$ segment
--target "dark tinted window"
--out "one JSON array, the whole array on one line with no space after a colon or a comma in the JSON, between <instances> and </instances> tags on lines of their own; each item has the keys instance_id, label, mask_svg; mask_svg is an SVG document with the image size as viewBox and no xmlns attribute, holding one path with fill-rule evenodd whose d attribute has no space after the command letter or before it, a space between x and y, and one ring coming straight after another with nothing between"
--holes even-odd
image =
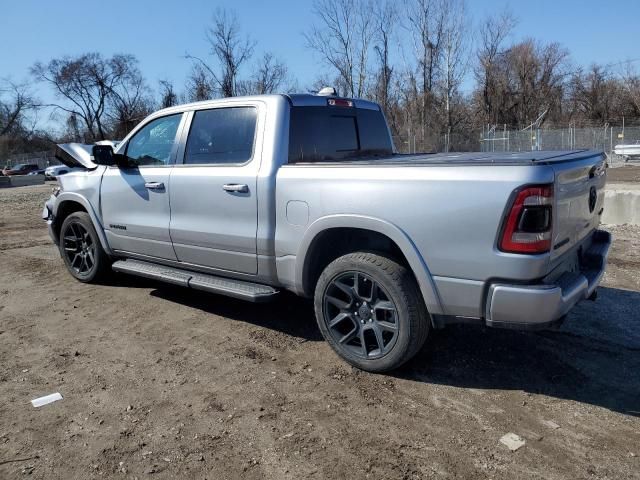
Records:
<instances>
[{"instance_id":1,"label":"dark tinted window","mask_svg":"<svg viewBox=\"0 0 640 480\"><path fill-rule=\"evenodd\" d=\"M127 145L126 154L129 158L130 163L137 166L152 165L164 165L169 164L171 156L176 139L176 135L182 114L173 115L159 118L152 121L147 124L132 137Z\"/></svg>"},{"instance_id":2,"label":"dark tinted window","mask_svg":"<svg viewBox=\"0 0 640 480\"><path fill-rule=\"evenodd\" d=\"M353 152L358 150L358 141L356 121L355 117L351 116L330 116L331 127L335 130L333 136L331 139L331 148L338 152Z\"/></svg>"},{"instance_id":3,"label":"dark tinted window","mask_svg":"<svg viewBox=\"0 0 640 480\"><path fill-rule=\"evenodd\" d=\"M185 164L210 164L243 163L251 158L253 149L257 117L257 110L253 107L231 107L197 111L194 116L187 143L185 158Z\"/></svg>"},{"instance_id":4,"label":"dark tinted window","mask_svg":"<svg viewBox=\"0 0 640 480\"><path fill-rule=\"evenodd\" d=\"M376 111L367 109L358 109L357 117L361 150L366 151L362 153L370 153L386 155L390 155L392 151L391 141L389 137L389 131L386 124L383 120L383 115L380 111Z\"/></svg>"},{"instance_id":5,"label":"dark tinted window","mask_svg":"<svg viewBox=\"0 0 640 480\"><path fill-rule=\"evenodd\" d=\"M392 146L382 112L375 110L340 107L313 107L291 107L291 114L289 148L289 163L346 160L354 158L369 156L383 156L392 154Z\"/></svg>"}]
</instances>

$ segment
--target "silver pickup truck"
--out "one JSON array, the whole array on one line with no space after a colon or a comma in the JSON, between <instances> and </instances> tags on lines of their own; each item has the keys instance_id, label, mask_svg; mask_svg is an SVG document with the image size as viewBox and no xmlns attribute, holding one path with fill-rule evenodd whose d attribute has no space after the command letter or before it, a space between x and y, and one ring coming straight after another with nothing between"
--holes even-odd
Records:
<instances>
[{"instance_id":1,"label":"silver pickup truck","mask_svg":"<svg viewBox=\"0 0 640 480\"><path fill-rule=\"evenodd\" d=\"M173 107L150 115L115 148L106 143L87 149L75 144L58 145L56 156L66 165L85 168L58 178L60 184L44 208L43 217L70 273L81 282L97 282L112 269L185 287L258 302L271 299L284 289L313 299L319 329L334 350L349 363L368 371L386 371L402 365L421 348L431 329L458 322L473 322L489 326L522 329L546 328L561 321L578 301L596 296L611 241L609 233L598 230L603 204L606 173L603 153L590 151L397 155L383 114L377 104L357 99L305 94L229 98Z\"/></svg>"}]
</instances>

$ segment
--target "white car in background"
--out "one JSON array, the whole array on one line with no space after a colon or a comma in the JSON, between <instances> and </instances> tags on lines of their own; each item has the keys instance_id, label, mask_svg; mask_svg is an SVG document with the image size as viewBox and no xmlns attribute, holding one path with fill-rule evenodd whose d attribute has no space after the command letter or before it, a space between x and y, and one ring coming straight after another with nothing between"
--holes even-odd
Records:
<instances>
[{"instance_id":1,"label":"white car in background","mask_svg":"<svg viewBox=\"0 0 640 480\"><path fill-rule=\"evenodd\" d=\"M84 170L79 168L72 168L62 164L60 165L56 165L47 167L44 171L45 179L48 180L55 180L57 176L63 175L72 171L79 171Z\"/></svg>"},{"instance_id":2,"label":"white car in background","mask_svg":"<svg viewBox=\"0 0 640 480\"><path fill-rule=\"evenodd\" d=\"M63 164L47 167L44 171L46 181L47 180L55 180L58 176L75 171L84 171L84 168L78 168L70 167ZM91 159L93 145L85 144L74 144L75 151L80 155ZM115 149L119 145L120 141L115 140L103 140L95 143L95 145L108 145Z\"/></svg>"},{"instance_id":3,"label":"white car in background","mask_svg":"<svg viewBox=\"0 0 640 480\"><path fill-rule=\"evenodd\" d=\"M621 144L615 145L614 149L614 153L624 157L626 162L630 159L636 159L640 158L640 141L633 144Z\"/></svg>"}]
</instances>

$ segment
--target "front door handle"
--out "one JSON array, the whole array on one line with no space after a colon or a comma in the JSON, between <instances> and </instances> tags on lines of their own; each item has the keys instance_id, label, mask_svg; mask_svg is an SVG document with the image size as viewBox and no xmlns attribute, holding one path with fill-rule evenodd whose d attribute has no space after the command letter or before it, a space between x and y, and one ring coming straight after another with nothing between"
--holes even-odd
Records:
<instances>
[{"instance_id":1,"label":"front door handle","mask_svg":"<svg viewBox=\"0 0 640 480\"><path fill-rule=\"evenodd\" d=\"M244 193L248 193L249 191L248 185L244 184L227 184L223 185L223 190L230 192Z\"/></svg>"},{"instance_id":2,"label":"front door handle","mask_svg":"<svg viewBox=\"0 0 640 480\"><path fill-rule=\"evenodd\" d=\"M145 188L155 190L163 190L165 186L164 187L164 183L160 182L146 182L145 184Z\"/></svg>"}]
</instances>

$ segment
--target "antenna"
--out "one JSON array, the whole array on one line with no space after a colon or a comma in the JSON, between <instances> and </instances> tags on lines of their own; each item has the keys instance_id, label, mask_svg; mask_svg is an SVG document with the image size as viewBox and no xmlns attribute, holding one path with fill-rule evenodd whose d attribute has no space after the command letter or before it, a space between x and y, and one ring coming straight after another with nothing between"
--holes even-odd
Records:
<instances>
[{"instance_id":1,"label":"antenna","mask_svg":"<svg viewBox=\"0 0 640 480\"><path fill-rule=\"evenodd\" d=\"M333 87L324 87L319 91L318 91L317 95L322 96L338 96L338 94L335 88Z\"/></svg>"}]
</instances>

